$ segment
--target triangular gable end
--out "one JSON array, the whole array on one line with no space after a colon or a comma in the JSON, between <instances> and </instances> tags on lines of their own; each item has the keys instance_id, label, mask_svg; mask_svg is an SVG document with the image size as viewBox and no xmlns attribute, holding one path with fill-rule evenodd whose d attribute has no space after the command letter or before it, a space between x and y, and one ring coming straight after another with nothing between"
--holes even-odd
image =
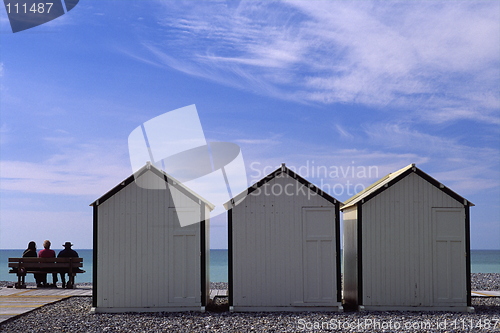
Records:
<instances>
[{"instance_id":1,"label":"triangular gable end","mask_svg":"<svg viewBox=\"0 0 500 333\"><path fill-rule=\"evenodd\" d=\"M456 193L429 175L418 168L417 168L415 164L411 164L393 173L387 175L371 185L364 190L347 200L341 210L342 210L355 205L360 202L364 203L376 196L412 173L416 174L434 186L447 194L462 204L468 206L475 206L474 204Z\"/></svg>"},{"instance_id":2,"label":"triangular gable end","mask_svg":"<svg viewBox=\"0 0 500 333\"><path fill-rule=\"evenodd\" d=\"M285 163L282 163L281 167L272 172L242 192L232 198L228 202L224 203L224 207L228 210L232 208L242 201L247 196L281 174L284 173L296 180L310 190L316 193L325 199L333 204L337 204L337 203L341 206L344 204L316 186L293 171L286 167Z\"/></svg>"},{"instance_id":3,"label":"triangular gable end","mask_svg":"<svg viewBox=\"0 0 500 333\"><path fill-rule=\"evenodd\" d=\"M163 180L170 185L175 187L185 195L191 199L196 202L202 202L209 207L210 211L214 209L214 205L196 193L185 186L180 182L178 180L159 169L152 164L147 161L147 164L103 195L88 206L98 206L100 205L129 185L129 184L134 182L134 180L149 171Z\"/></svg>"}]
</instances>

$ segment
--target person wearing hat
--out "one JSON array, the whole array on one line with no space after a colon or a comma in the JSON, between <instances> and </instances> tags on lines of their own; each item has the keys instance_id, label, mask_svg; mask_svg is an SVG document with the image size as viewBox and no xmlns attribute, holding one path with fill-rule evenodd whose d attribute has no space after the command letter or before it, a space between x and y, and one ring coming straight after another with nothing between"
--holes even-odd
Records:
<instances>
[{"instance_id":1,"label":"person wearing hat","mask_svg":"<svg viewBox=\"0 0 500 333\"><path fill-rule=\"evenodd\" d=\"M70 242L66 242L64 243L66 244L62 245L65 249L60 251L57 257L59 258L78 257L79 257L78 253L72 249L70 248L74 245ZM60 272L60 274L62 282L62 288L66 288L65 272Z\"/></svg>"}]
</instances>

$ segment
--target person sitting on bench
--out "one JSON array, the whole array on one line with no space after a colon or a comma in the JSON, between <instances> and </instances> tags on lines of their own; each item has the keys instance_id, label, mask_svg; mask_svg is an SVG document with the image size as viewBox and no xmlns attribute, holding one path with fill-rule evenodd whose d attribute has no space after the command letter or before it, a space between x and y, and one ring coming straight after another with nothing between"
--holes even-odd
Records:
<instances>
[{"instance_id":1,"label":"person sitting on bench","mask_svg":"<svg viewBox=\"0 0 500 333\"><path fill-rule=\"evenodd\" d=\"M66 243L62 246L66 249L60 251L57 257L60 258L76 257L78 258L79 257L77 252L70 248L74 245L70 242L64 242ZM62 288L66 288L66 283L65 276L66 272L61 272L60 274L62 282Z\"/></svg>"},{"instance_id":2,"label":"person sitting on bench","mask_svg":"<svg viewBox=\"0 0 500 333\"><path fill-rule=\"evenodd\" d=\"M39 252L38 255L39 258L55 258L56 256L55 251L50 249L51 243L48 239L43 242L44 249ZM53 280L53 284L49 286L52 287L57 288L56 284L58 280L57 275L57 273L52 273ZM46 274L41 274L43 278L43 285L48 287Z\"/></svg>"},{"instance_id":3,"label":"person sitting on bench","mask_svg":"<svg viewBox=\"0 0 500 333\"><path fill-rule=\"evenodd\" d=\"M37 257L36 244L34 241L30 241L28 245L28 247L23 253L23 257ZM41 274L34 273L34 277L37 285L37 287L41 287L41 284L43 280L43 274L41 277ZM23 276L22 282L24 285L25 281L24 278Z\"/></svg>"}]
</instances>

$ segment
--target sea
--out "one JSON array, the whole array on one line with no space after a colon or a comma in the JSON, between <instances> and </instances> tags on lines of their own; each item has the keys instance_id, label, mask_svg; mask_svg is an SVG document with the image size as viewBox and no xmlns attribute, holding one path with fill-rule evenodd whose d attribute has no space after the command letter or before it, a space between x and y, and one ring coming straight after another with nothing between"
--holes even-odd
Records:
<instances>
[{"instance_id":1,"label":"sea","mask_svg":"<svg viewBox=\"0 0 500 333\"><path fill-rule=\"evenodd\" d=\"M471 250L471 273L500 273L500 250ZM228 249L210 249L210 278L211 282L228 282ZM17 250L0 250L0 281L16 281L16 275L8 273L8 257L21 257L24 250L15 249ZM75 249L84 260L84 267L85 273L77 275L76 282L92 282L93 254L93 250L89 249ZM29 274L26 278L26 282L34 282L33 275Z\"/></svg>"}]
</instances>

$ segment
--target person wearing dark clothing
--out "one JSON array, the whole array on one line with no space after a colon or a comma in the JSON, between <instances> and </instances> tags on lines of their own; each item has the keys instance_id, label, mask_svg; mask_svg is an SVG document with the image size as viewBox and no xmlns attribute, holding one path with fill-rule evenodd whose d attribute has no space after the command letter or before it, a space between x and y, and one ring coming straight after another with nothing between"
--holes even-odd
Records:
<instances>
[{"instance_id":1,"label":"person wearing dark clothing","mask_svg":"<svg viewBox=\"0 0 500 333\"><path fill-rule=\"evenodd\" d=\"M34 241L30 241L32 242L29 242L28 247L23 253L23 257L37 257L36 244ZM34 273L34 277L38 287L40 287L42 282L43 282L43 275ZM23 285L25 283L24 276L22 277L22 281Z\"/></svg>"},{"instance_id":2,"label":"person wearing dark clothing","mask_svg":"<svg viewBox=\"0 0 500 333\"><path fill-rule=\"evenodd\" d=\"M60 251L57 257L59 258L78 257L79 257L78 253L72 249L70 247L74 245L70 243L72 242L65 242L64 246L63 244L64 250ZM62 288L66 288L66 283L65 276L66 272L61 272L60 274L62 282Z\"/></svg>"},{"instance_id":3,"label":"person wearing dark clothing","mask_svg":"<svg viewBox=\"0 0 500 333\"><path fill-rule=\"evenodd\" d=\"M43 242L44 249L40 251L39 250L38 257L41 258L55 258L56 256L55 251L50 249L51 243L48 239ZM49 286L52 287L57 288L57 273L52 273L53 280L53 284ZM48 286L47 281L46 274L42 274L43 276L43 282L44 286Z\"/></svg>"},{"instance_id":4,"label":"person wearing dark clothing","mask_svg":"<svg viewBox=\"0 0 500 333\"><path fill-rule=\"evenodd\" d=\"M23 253L23 257L37 257L36 247L36 243L34 241L30 241L32 242L29 242L28 247Z\"/></svg>"}]
</instances>

